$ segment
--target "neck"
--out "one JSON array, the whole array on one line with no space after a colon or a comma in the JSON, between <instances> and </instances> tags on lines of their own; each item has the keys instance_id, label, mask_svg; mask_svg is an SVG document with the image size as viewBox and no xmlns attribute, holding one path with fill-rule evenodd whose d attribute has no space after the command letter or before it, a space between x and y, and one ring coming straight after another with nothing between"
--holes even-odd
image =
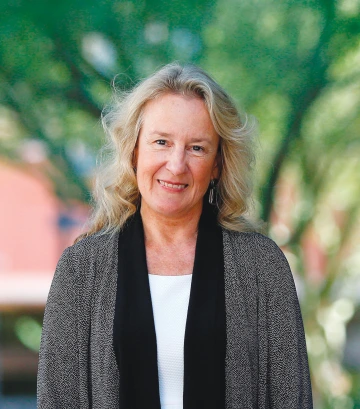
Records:
<instances>
[{"instance_id":1,"label":"neck","mask_svg":"<svg viewBox=\"0 0 360 409\"><path fill-rule=\"evenodd\" d=\"M175 217L168 217L158 213L153 212L145 206L141 206L140 210L144 231L146 244L177 244L179 241L184 242L196 239L197 235L199 221L201 214L202 208L195 209L196 211Z\"/></svg>"}]
</instances>

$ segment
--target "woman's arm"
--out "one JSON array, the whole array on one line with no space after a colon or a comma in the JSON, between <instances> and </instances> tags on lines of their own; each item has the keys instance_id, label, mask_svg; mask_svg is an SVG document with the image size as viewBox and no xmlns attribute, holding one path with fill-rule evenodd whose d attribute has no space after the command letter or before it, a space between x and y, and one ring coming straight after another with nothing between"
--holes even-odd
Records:
<instances>
[{"instance_id":1,"label":"woman's arm","mask_svg":"<svg viewBox=\"0 0 360 409\"><path fill-rule=\"evenodd\" d=\"M67 248L63 253L57 265L46 305L43 326L39 359L37 391L37 409L72 408L79 408L79 360L77 336L77 289L75 273L72 268L71 257L71 248Z\"/></svg>"},{"instance_id":2,"label":"woman's arm","mask_svg":"<svg viewBox=\"0 0 360 409\"><path fill-rule=\"evenodd\" d=\"M259 276L259 280L263 283L259 287L259 298L260 310L267 312L259 320L260 333L267 338L262 340L267 347L267 391L271 409L309 409L313 408L311 386L305 337L301 312L292 273L286 258L278 246L271 240L267 238L264 242L259 244L259 252L265 267Z\"/></svg>"}]
</instances>

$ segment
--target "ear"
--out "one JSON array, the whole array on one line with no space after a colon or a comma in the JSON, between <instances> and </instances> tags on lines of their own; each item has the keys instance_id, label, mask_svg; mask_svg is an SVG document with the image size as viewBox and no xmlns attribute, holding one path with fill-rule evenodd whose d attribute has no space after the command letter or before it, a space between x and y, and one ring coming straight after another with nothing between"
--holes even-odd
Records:
<instances>
[{"instance_id":1,"label":"ear","mask_svg":"<svg viewBox=\"0 0 360 409\"><path fill-rule=\"evenodd\" d=\"M137 168L138 156L138 145L137 142L133 151L132 158L132 165L135 170Z\"/></svg>"},{"instance_id":2,"label":"ear","mask_svg":"<svg viewBox=\"0 0 360 409\"><path fill-rule=\"evenodd\" d=\"M211 177L211 179L218 179L220 178L221 168L221 153L222 152L218 151L215 158L212 172Z\"/></svg>"}]
</instances>

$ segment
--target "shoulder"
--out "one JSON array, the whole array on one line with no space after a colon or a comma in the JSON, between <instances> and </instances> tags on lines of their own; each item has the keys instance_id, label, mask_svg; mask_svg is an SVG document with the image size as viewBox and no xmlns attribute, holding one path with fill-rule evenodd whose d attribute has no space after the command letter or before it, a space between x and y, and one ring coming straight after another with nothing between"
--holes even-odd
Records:
<instances>
[{"instance_id":1,"label":"shoulder","mask_svg":"<svg viewBox=\"0 0 360 409\"><path fill-rule=\"evenodd\" d=\"M258 254L270 256L285 257L282 251L276 243L276 242L267 236L261 233L255 232L243 232L233 231L226 229L222 229L223 231L224 246L239 247L239 246L254 250L258 252Z\"/></svg>"},{"instance_id":2,"label":"shoulder","mask_svg":"<svg viewBox=\"0 0 360 409\"><path fill-rule=\"evenodd\" d=\"M114 253L117 249L118 237L118 232L109 233L105 233L101 231L85 238L74 244L65 249L63 254L65 253L69 257L71 257L74 261L78 260L79 261L89 260L95 257L103 257L110 253Z\"/></svg>"},{"instance_id":3,"label":"shoulder","mask_svg":"<svg viewBox=\"0 0 360 409\"><path fill-rule=\"evenodd\" d=\"M263 276L267 279L275 278L281 276L292 276L289 264L283 252L274 240L263 234L255 232L239 232L223 229L224 256L229 258L234 264L252 266L256 271L258 276Z\"/></svg>"},{"instance_id":4,"label":"shoulder","mask_svg":"<svg viewBox=\"0 0 360 409\"><path fill-rule=\"evenodd\" d=\"M75 293L79 287L84 288L90 286L93 281L95 276L99 273L104 274L104 272L113 271L113 267L116 263L117 257L117 250L118 234L112 234L97 234L87 237L76 243L66 248L63 252L57 264L52 283L50 294L50 299L58 293Z\"/></svg>"},{"instance_id":5,"label":"shoulder","mask_svg":"<svg viewBox=\"0 0 360 409\"><path fill-rule=\"evenodd\" d=\"M82 276L88 276L97 270L99 266L105 268L116 259L117 255L118 233L96 233L96 234L89 236L66 248L63 252L58 262L56 271L60 274L69 276L69 272L75 281L78 277L78 279Z\"/></svg>"}]
</instances>

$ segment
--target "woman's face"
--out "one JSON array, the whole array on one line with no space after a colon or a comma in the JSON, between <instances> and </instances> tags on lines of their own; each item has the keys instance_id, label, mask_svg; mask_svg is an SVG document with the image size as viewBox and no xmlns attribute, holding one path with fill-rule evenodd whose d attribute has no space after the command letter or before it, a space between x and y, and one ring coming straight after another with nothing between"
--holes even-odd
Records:
<instances>
[{"instance_id":1,"label":"woman's face","mask_svg":"<svg viewBox=\"0 0 360 409\"><path fill-rule=\"evenodd\" d=\"M201 212L203 197L207 190L211 179L218 177L218 153L219 138L213 126L205 104L200 98L171 94L166 94L147 103L144 110L143 124L139 136L135 152L135 165L137 169L137 180L142 199L142 211L154 212L167 217L181 217Z\"/></svg>"}]
</instances>

